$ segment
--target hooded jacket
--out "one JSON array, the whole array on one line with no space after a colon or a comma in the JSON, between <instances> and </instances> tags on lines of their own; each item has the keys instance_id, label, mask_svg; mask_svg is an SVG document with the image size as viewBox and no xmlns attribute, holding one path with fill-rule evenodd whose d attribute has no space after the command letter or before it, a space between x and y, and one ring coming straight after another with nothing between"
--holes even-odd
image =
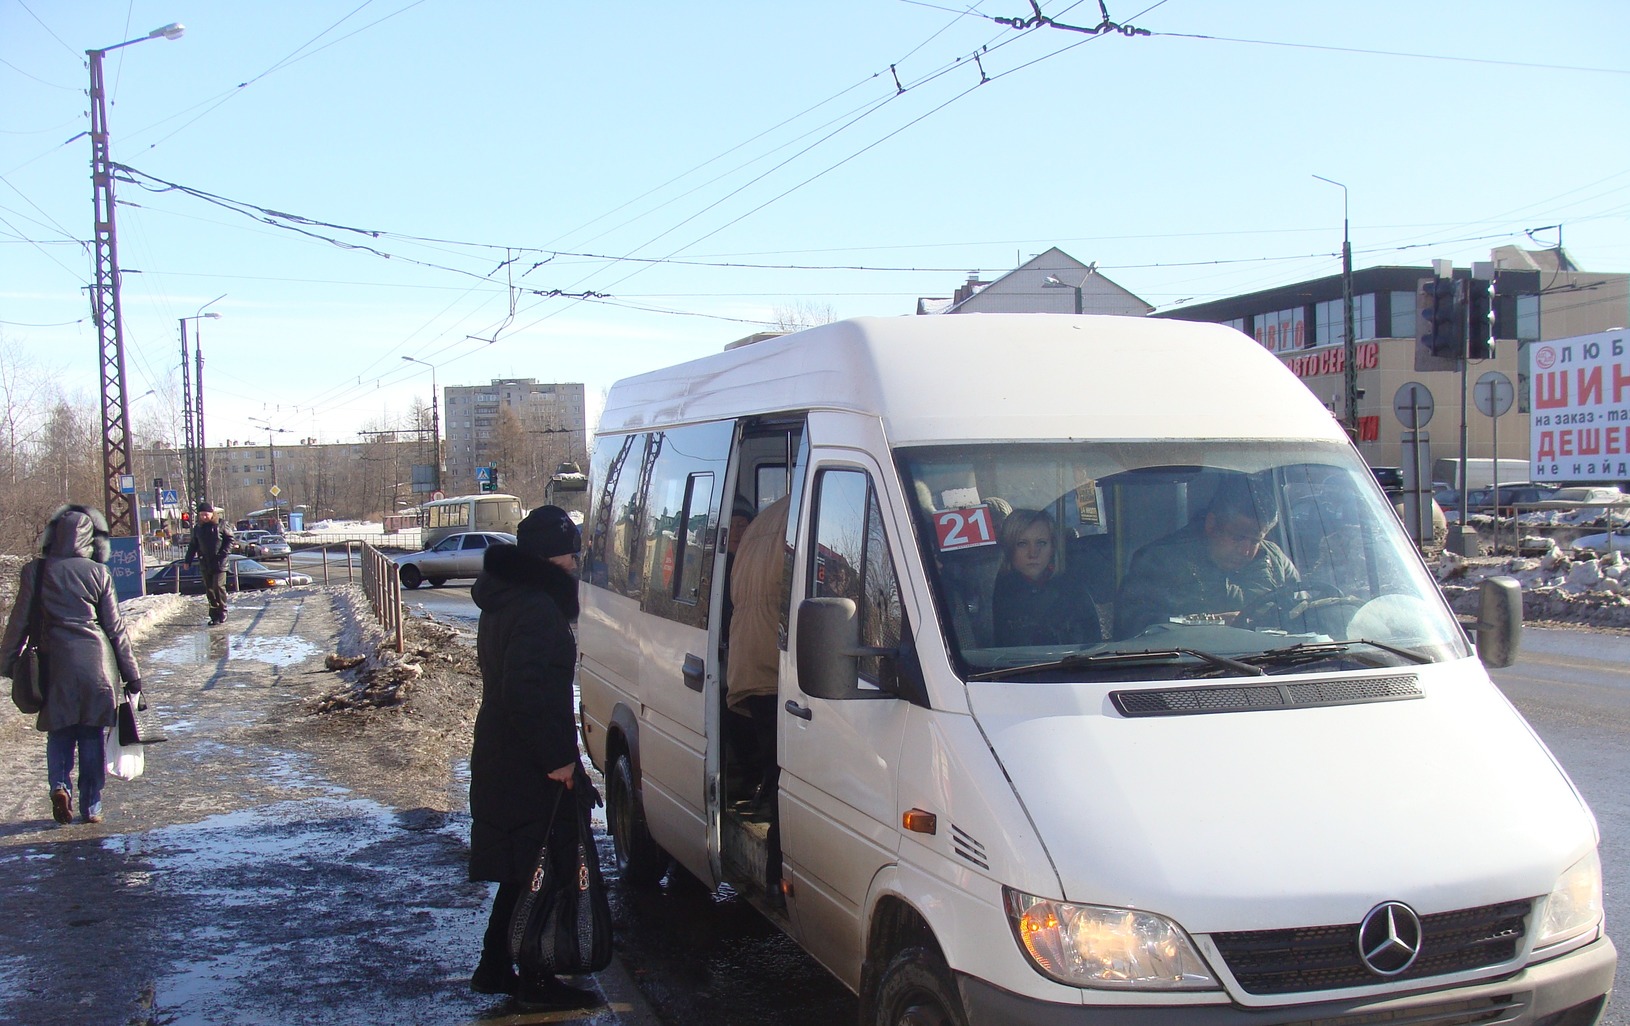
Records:
<instances>
[{"instance_id":1,"label":"hooded jacket","mask_svg":"<svg viewBox=\"0 0 1630 1026\"><path fill-rule=\"evenodd\" d=\"M116 684L137 682L141 678L116 601L111 573L103 562L109 557L105 527L84 510L70 507L53 518L42 537L42 557L22 567L18 593L0 647L0 675L11 676L31 629L35 575L42 575L39 599L42 612L46 670L45 701L36 719L37 730L50 731L78 725L110 727L115 725Z\"/></svg>"},{"instance_id":2,"label":"hooded jacket","mask_svg":"<svg viewBox=\"0 0 1630 1026\"><path fill-rule=\"evenodd\" d=\"M576 578L548 560L506 543L487 548L481 573L472 587L472 596L480 611L477 651L483 683L482 703L476 719L470 764L471 879L503 882L527 879L545 838L558 787L546 775L579 759L572 698L577 646L569 624L578 614ZM563 803L562 817L572 811ZM588 782L579 775L579 788Z\"/></svg>"}]
</instances>

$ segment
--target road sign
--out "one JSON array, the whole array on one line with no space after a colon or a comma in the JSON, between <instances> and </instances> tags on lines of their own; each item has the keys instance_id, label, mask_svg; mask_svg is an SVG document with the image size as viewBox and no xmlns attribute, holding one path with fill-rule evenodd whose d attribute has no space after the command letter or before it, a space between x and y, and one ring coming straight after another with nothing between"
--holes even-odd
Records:
<instances>
[{"instance_id":1,"label":"road sign","mask_svg":"<svg viewBox=\"0 0 1630 1026\"><path fill-rule=\"evenodd\" d=\"M431 500L439 500L445 498L445 493L439 489L431 493Z\"/></svg>"},{"instance_id":2,"label":"road sign","mask_svg":"<svg viewBox=\"0 0 1630 1026\"><path fill-rule=\"evenodd\" d=\"M275 498L281 494L281 490L279 486L274 484L268 490L269 494Z\"/></svg>"},{"instance_id":3,"label":"road sign","mask_svg":"<svg viewBox=\"0 0 1630 1026\"><path fill-rule=\"evenodd\" d=\"M178 505L178 495L176 490L172 489L161 489L159 496L159 505L164 506L174 506Z\"/></svg>"},{"instance_id":4,"label":"road sign","mask_svg":"<svg viewBox=\"0 0 1630 1026\"><path fill-rule=\"evenodd\" d=\"M119 490L121 494L134 495L136 490L135 485L135 480L133 475L126 474L124 475L119 475Z\"/></svg>"},{"instance_id":5,"label":"road sign","mask_svg":"<svg viewBox=\"0 0 1630 1026\"><path fill-rule=\"evenodd\" d=\"M479 482L491 481L491 472L492 468L488 466L478 466L474 468L475 470L475 480Z\"/></svg>"},{"instance_id":6,"label":"road sign","mask_svg":"<svg viewBox=\"0 0 1630 1026\"><path fill-rule=\"evenodd\" d=\"M1514 401L1514 389L1510 378L1502 372L1491 371L1479 376L1474 391L1475 402L1480 412L1489 417L1498 417L1509 411Z\"/></svg>"},{"instance_id":7,"label":"road sign","mask_svg":"<svg viewBox=\"0 0 1630 1026\"><path fill-rule=\"evenodd\" d=\"M1434 401L1430 392L1423 384L1416 382L1408 382L1399 388L1394 398L1393 409L1398 419L1406 428L1417 429L1425 426L1431 420L1434 410Z\"/></svg>"}]
</instances>

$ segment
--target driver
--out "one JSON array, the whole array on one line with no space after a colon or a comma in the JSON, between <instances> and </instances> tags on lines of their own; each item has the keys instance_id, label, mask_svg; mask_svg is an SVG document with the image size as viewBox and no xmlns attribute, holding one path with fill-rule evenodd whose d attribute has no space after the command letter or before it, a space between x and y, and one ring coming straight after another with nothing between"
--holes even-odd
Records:
<instances>
[{"instance_id":1,"label":"driver","mask_svg":"<svg viewBox=\"0 0 1630 1026\"><path fill-rule=\"evenodd\" d=\"M1150 625L1182 614L1238 613L1254 599L1301 579L1293 563L1267 535L1278 523L1275 510L1260 510L1243 475L1223 480L1204 516L1140 549L1132 559L1116 605L1115 628L1117 637L1131 637Z\"/></svg>"}]
</instances>

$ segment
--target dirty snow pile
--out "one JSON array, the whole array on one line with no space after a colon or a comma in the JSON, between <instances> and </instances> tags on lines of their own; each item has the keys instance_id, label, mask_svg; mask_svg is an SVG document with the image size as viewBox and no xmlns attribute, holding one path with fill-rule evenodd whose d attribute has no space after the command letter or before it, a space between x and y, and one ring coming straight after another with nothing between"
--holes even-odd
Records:
<instances>
[{"instance_id":1,"label":"dirty snow pile","mask_svg":"<svg viewBox=\"0 0 1630 1026\"><path fill-rule=\"evenodd\" d=\"M1440 587L1459 612L1475 612L1477 588L1482 579L1492 576L1508 576L1517 580L1523 592L1525 620L1569 620L1609 626L1630 627L1630 564L1623 551L1613 551L1594 558L1573 558L1554 545L1539 556L1466 558L1446 551L1439 555L1432 567Z\"/></svg>"}]
</instances>

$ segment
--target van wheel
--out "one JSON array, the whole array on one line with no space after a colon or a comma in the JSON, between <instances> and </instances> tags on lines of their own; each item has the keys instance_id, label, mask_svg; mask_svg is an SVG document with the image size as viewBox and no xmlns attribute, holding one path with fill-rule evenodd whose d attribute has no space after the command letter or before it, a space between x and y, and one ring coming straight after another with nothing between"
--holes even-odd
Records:
<instances>
[{"instance_id":1,"label":"van wheel","mask_svg":"<svg viewBox=\"0 0 1630 1026\"><path fill-rule=\"evenodd\" d=\"M410 564L402 567L399 572L400 582L403 587L410 590L418 588L422 582L423 578L417 567Z\"/></svg>"},{"instance_id":2,"label":"van wheel","mask_svg":"<svg viewBox=\"0 0 1630 1026\"><path fill-rule=\"evenodd\" d=\"M931 947L910 946L897 953L884 971L877 986L874 1015L869 1026L966 1026L966 1019L953 977L942 956Z\"/></svg>"},{"instance_id":3,"label":"van wheel","mask_svg":"<svg viewBox=\"0 0 1630 1026\"><path fill-rule=\"evenodd\" d=\"M647 833L645 817L635 788L631 763L627 754L619 754L607 776L607 821L613 844L616 867L621 879L631 886L645 888L656 885L667 871L670 856Z\"/></svg>"}]
</instances>

